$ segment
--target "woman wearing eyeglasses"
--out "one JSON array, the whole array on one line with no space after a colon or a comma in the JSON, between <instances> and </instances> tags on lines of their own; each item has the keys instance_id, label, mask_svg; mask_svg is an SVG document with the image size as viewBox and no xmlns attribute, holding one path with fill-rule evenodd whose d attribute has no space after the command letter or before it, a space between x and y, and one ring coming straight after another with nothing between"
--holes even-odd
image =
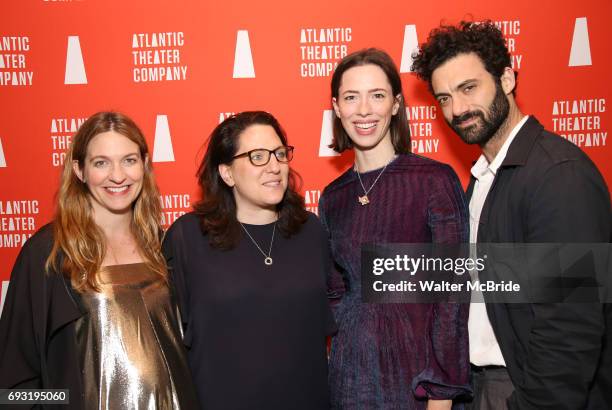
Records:
<instances>
[{"instance_id":1,"label":"woman wearing eyeglasses","mask_svg":"<svg viewBox=\"0 0 612 410\"><path fill-rule=\"evenodd\" d=\"M322 228L315 216L305 211L303 198L295 192L295 177L288 164L293 156L293 147L287 145L286 136L276 119L267 112L242 112L220 123L211 134L206 153L198 171L198 182L204 196L192 212L179 218L168 231L163 246L181 310L189 361L201 406L207 410L224 409L329 409L327 379L326 336L336 331L326 297L325 270L330 262Z\"/></svg>"}]
</instances>

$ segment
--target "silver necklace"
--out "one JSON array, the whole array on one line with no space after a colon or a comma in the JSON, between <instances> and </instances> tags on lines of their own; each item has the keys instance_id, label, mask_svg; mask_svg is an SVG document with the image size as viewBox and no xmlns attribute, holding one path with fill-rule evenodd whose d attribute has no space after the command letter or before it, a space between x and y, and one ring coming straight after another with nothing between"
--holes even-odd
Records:
<instances>
[{"instance_id":1,"label":"silver necklace","mask_svg":"<svg viewBox=\"0 0 612 410\"><path fill-rule=\"evenodd\" d=\"M272 265L273 261L273 260L271 256L271 252L274 240L275 231L276 225L276 221L274 224L271 241L270 244L268 253L266 254L259 245L254 239L243 224L239 222L241 226L253 243L257 248L264 256L265 257L264 262L267 266Z\"/></svg>"},{"instance_id":2,"label":"silver necklace","mask_svg":"<svg viewBox=\"0 0 612 410\"><path fill-rule=\"evenodd\" d=\"M394 156L381 170L371 186L366 190L361 178L356 163L355 166L355 170L357 174L360 184L364 192L364 196L358 196L358 202L363 206L364 206L370 203L368 196L369 193L376 184L389 164L396 157Z\"/></svg>"}]
</instances>

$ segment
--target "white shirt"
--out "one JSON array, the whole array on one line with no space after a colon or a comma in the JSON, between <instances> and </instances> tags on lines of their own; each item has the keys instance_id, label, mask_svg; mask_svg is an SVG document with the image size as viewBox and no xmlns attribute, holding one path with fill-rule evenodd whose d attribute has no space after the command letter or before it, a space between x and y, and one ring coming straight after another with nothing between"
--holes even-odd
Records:
<instances>
[{"instance_id":1,"label":"white shirt","mask_svg":"<svg viewBox=\"0 0 612 410\"><path fill-rule=\"evenodd\" d=\"M491 187L497 171L505 158L509 147L518 132L527 120L529 116L525 116L512 130L496 156L490 164L482 153L470 172L476 180L469 205L470 223L470 243L477 243L477 238L480 215L485 201ZM470 303L468 324L470 355L470 362L475 365L480 366L496 365L505 366L505 362L486 311L486 304L481 302ZM473 291L472 299L483 300L482 295L475 296ZM473 280L478 281L477 275L472 271Z\"/></svg>"}]
</instances>

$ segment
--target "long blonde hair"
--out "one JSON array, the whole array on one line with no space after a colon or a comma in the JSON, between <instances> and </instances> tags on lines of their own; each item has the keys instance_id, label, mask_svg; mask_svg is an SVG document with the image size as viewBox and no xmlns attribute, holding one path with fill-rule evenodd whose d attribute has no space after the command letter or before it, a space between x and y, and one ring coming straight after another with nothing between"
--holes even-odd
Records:
<instances>
[{"instance_id":1,"label":"long blonde hair","mask_svg":"<svg viewBox=\"0 0 612 410\"><path fill-rule=\"evenodd\" d=\"M92 139L100 133L113 131L126 137L138 145L141 158L144 163L144 172L142 190L133 205L133 215L130 228L145 262L152 271L167 281L167 269L161 251L161 208L159 194L148 158L148 149L144 136L136 124L125 115L115 112L99 112L90 117L82 125L74 137L70 148L65 159L60 186L57 196L57 208L53 224L54 240L51 252L46 262L46 272L54 270L68 276L74 289L80 292L88 290L99 290L98 274L107 249L105 236L100 228L94 221L87 185L79 180L73 169L73 161L77 161L79 168L83 171L88 146Z\"/></svg>"}]
</instances>

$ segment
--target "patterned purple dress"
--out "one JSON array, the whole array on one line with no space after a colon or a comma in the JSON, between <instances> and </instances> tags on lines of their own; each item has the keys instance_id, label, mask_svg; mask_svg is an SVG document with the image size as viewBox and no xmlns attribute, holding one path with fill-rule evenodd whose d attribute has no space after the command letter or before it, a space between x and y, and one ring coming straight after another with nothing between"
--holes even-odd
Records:
<instances>
[{"instance_id":1,"label":"patterned purple dress","mask_svg":"<svg viewBox=\"0 0 612 410\"><path fill-rule=\"evenodd\" d=\"M426 399L459 399L470 396L467 322L468 306L457 304L365 304L361 298L360 265L361 245L365 243L458 243L468 241L468 220L465 196L456 175L450 166L412 154L404 154L391 162L368 196L371 202L363 207L356 198L364 194L355 171L351 168L325 188L319 203L320 217L329 236L336 271L328 281L329 297L334 300L334 312L340 329L332 342L329 374L333 409L426 409ZM360 174L365 187L370 187L381 170ZM462 404L455 404L453 408L462 408Z\"/></svg>"}]
</instances>

